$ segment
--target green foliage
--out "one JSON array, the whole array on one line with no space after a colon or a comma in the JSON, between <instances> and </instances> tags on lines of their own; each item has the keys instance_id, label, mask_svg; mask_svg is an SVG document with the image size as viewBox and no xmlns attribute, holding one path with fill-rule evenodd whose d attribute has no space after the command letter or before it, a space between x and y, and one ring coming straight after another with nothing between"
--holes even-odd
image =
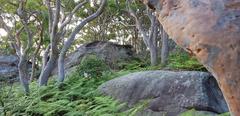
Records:
<instances>
[{"instance_id":1,"label":"green foliage","mask_svg":"<svg viewBox=\"0 0 240 116\"><path fill-rule=\"evenodd\" d=\"M87 110L86 114L91 115L95 115L99 116L104 115L119 114L121 113L119 111L124 107L125 107L126 104L122 103L124 104L120 104L118 101L114 101L111 97L95 97L94 99L96 103L96 104L90 107L92 109L88 111Z\"/></svg>"},{"instance_id":2,"label":"green foliage","mask_svg":"<svg viewBox=\"0 0 240 116\"><path fill-rule=\"evenodd\" d=\"M168 67L170 67L172 69L176 69L191 70L206 71L206 70L203 65L198 62L196 58L192 57L187 53L185 52L181 52L179 51L173 54L170 54L169 58L169 62Z\"/></svg>"},{"instance_id":3,"label":"green foliage","mask_svg":"<svg viewBox=\"0 0 240 116\"><path fill-rule=\"evenodd\" d=\"M42 0L33 0L35 1L31 0L28 0L26 3L26 7L27 9L36 10L42 10L40 11L45 10L46 10L48 9L44 6L46 5L41 4L43 3Z\"/></svg>"},{"instance_id":4,"label":"green foliage","mask_svg":"<svg viewBox=\"0 0 240 116\"><path fill-rule=\"evenodd\" d=\"M15 5L19 2L16 0L10 0L12 1L4 0L0 0L0 4L1 2L0 6L1 10L5 10L3 11L7 12L11 14L16 12L17 7Z\"/></svg>"},{"instance_id":5,"label":"green foliage","mask_svg":"<svg viewBox=\"0 0 240 116\"><path fill-rule=\"evenodd\" d=\"M132 108L127 111L128 116L136 116L136 114L141 112L142 111L148 106L149 102L149 100L145 100L141 101Z\"/></svg>"},{"instance_id":6,"label":"green foliage","mask_svg":"<svg viewBox=\"0 0 240 116\"><path fill-rule=\"evenodd\" d=\"M196 110L192 109L193 110L189 110L180 114L180 116L209 116L211 115L206 115L198 113L197 112Z\"/></svg>"},{"instance_id":7,"label":"green foliage","mask_svg":"<svg viewBox=\"0 0 240 116\"><path fill-rule=\"evenodd\" d=\"M98 86L114 77L117 77L129 73L129 72L121 71L117 73L104 73L103 78L85 78L79 77L78 71L69 75L64 83L60 84L61 85L55 84L55 80L51 80L48 86L43 87L39 88L36 82L31 83L31 87L32 93L28 96L24 96L23 92L19 92L20 89L18 84L14 85L11 96L6 98L5 101L7 102L5 107L6 114L11 115L36 115L43 116L41 115L48 116L56 115L77 116L83 116L87 115L92 116L116 116L114 115L124 116L129 114L133 114L137 111L141 109L143 105L137 105L135 110L134 108L127 111L123 111L122 108L127 107L125 103L120 103L112 98L111 97L103 96L97 91ZM0 110L3 109L0 105Z\"/></svg>"},{"instance_id":8,"label":"green foliage","mask_svg":"<svg viewBox=\"0 0 240 116\"><path fill-rule=\"evenodd\" d=\"M73 10L71 9L75 9L73 8L77 5L76 4L74 0L61 0L62 4L65 9L65 11L69 12Z\"/></svg>"},{"instance_id":9,"label":"green foliage","mask_svg":"<svg viewBox=\"0 0 240 116\"><path fill-rule=\"evenodd\" d=\"M231 116L230 113L231 112L227 112L219 115L217 116Z\"/></svg>"},{"instance_id":10,"label":"green foliage","mask_svg":"<svg viewBox=\"0 0 240 116\"><path fill-rule=\"evenodd\" d=\"M171 70L188 70L203 71L207 71L204 66L200 63L199 62L196 58L190 56L187 52L182 52L184 51L177 50L177 51L171 54L170 55L168 61L168 65L165 67L160 64L156 66L150 66L150 62L149 58L145 60L137 59L132 60L128 62L122 62L118 64L123 70L133 70L137 71L152 70L159 70L163 68L165 68Z\"/></svg>"},{"instance_id":11,"label":"green foliage","mask_svg":"<svg viewBox=\"0 0 240 116\"><path fill-rule=\"evenodd\" d=\"M11 50L10 43L9 45L7 37L0 37L0 54L10 54L14 52L12 48Z\"/></svg>"},{"instance_id":12,"label":"green foliage","mask_svg":"<svg viewBox=\"0 0 240 116\"><path fill-rule=\"evenodd\" d=\"M109 72L110 70L110 68L105 64L103 60L99 59L96 55L91 55L93 54L89 55L88 55L84 57L83 58L80 65L77 68L77 72L79 72L79 75L83 77L92 77L94 78L102 76L104 72Z\"/></svg>"},{"instance_id":13,"label":"green foliage","mask_svg":"<svg viewBox=\"0 0 240 116\"><path fill-rule=\"evenodd\" d=\"M129 61L123 61L119 63L118 62L118 67L120 67L120 69L127 70L136 70L147 66L147 63L138 58L134 58L136 59L133 59Z\"/></svg>"},{"instance_id":14,"label":"green foliage","mask_svg":"<svg viewBox=\"0 0 240 116\"><path fill-rule=\"evenodd\" d=\"M187 111L186 111L180 114L180 116L212 116L212 114L210 113L198 111L194 109L192 109ZM225 112L227 113L220 114L217 116L230 116L230 113L229 112Z\"/></svg>"},{"instance_id":15,"label":"green foliage","mask_svg":"<svg viewBox=\"0 0 240 116\"><path fill-rule=\"evenodd\" d=\"M147 63L137 59L132 61L127 64L123 64L125 69L114 73L109 71L109 69L104 62L96 57L96 55L89 55L84 58L79 66L75 72L74 71L69 75L67 77L64 83L58 85L53 79L50 81L48 86L39 88L37 83L31 83L31 95L25 97L18 84L14 85L12 90L10 96L6 97L0 97L0 101L4 101L4 106L0 106L0 111L3 116L3 109L6 115L39 115L50 116L55 115L78 116L86 116L84 115L95 116L134 116L142 111L148 105L148 101L144 101L136 105L128 110L126 110L127 106L123 103L119 103L119 102L110 97L104 96L100 94L97 90L98 86L107 81L116 77L140 70L149 70L158 69L162 66L151 67L147 66ZM187 60L193 60L186 54L181 53L170 55L170 61L169 66L176 66L176 62L182 62L178 64L186 62L191 62ZM182 116L195 116L196 114L195 110L191 110L183 113ZM99 78L83 78L83 72L87 72L93 77L101 77ZM6 95L7 91L3 91L0 96ZM10 86L5 89L10 91ZM228 116L228 114L224 114L221 116ZM197 67L191 67L192 70ZM197 62L196 60L193 62Z\"/></svg>"}]
</instances>

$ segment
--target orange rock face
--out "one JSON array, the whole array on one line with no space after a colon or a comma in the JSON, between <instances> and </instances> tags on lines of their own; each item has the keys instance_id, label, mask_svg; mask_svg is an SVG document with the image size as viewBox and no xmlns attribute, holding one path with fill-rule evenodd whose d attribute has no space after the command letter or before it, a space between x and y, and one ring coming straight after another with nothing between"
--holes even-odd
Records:
<instances>
[{"instance_id":1,"label":"orange rock face","mask_svg":"<svg viewBox=\"0 0 240 116\"><path fill-rule=\"evenodd\" d=\"M142 1L157 12L157 16L166 31L175 42L189 52L195 55L204 66L215 76L227 102L232 115L235 116L240 116L240 0L144 0Z\"/></svg>"}]
</instances>

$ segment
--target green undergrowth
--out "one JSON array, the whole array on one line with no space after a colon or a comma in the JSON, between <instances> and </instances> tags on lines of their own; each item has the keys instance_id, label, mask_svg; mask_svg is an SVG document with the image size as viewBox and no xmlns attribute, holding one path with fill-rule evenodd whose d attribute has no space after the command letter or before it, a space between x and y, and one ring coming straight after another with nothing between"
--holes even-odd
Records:
<instances>
[{"instance_id":1,"label":"green undergrowth","mask_svg":"<svg viewBox=\"0 0 240 116\"><path fill-rule=\"evenodd\" d=\"M110 97L101 95L97 89L99 85L109 80L122 75L130 73L127 71L122 71L115 73L108 72L104 73L101 77L95 78L88 78L80 77L77 71L68 76L64 83L58 84L52 78L50 81L48 86L44 87L38 87L37 83L31 83L31 93L29 96L25 96L22 91L20 92L21 89L18 84L14 85L10 95L3 100L7 101L4 107L0 109L4 113L0 114L0 115L4 115L10 116L14 115L17 116L21 115L42 116L56 116L60 115L69 116L125 116L127 115L134 116L136 112L143 109L141 108L145 105L139 104L134 107L130 109L126 110L126 104L119 102ZM5 89L8 90L8 88Z\"/></svg>"},{"instance_id":2,"label":"green undergrowth","mask_svg":"<svg viewBox=\"0 0 240 116\"><path fill-rule=\"evenodd\" d=\"M221 114L217 115L209 112L202 111L198 111L194 109L192 109L187 111L186 111L180 114L180 116L231 116L229 112L228 112Z\"/></svg>"},{"instance_id":3,"label":"green undergrowth","mask_svg":"<svg viewBox=\"0 0 240 116\"><path fill-rule=\"evenodd\" d=\"M58 84L53 77L49 80L48 86L43 87L39 87L36 82L31 83L30 87L31 89L31 93L29 96L25 96L22 91L20 84L14 84L13 86L1 87L0 90L0 115L13 116L11 115L20 116L30 115L33 116L56 116L60 115L69 116L135 116L139 111L143 110L146 106L147 102L142 102L133 107L134 108L129 109L126 104L119 102L110 97L101 95L97 89L99 85L107 81L112 79L126 74L140 71L151 70L158 70L164 68L164 67L160 65L152 67L147 60L145 61L138 59L126 63L118 64L124 69L119 71L115 72L108 68L103 62L103 61L94 56L89 56L72 72L68 75L64 82L65 83ZM169 60L167 67L171 69L177 70L181 69L188 70L205 70L201 64L195 59L186 54L179 53L175 53L170 55ZM185 116L191 116L190 114ZM227 115L221 115L224 116L229 116Z\"/></svg>"},{"instance_id":4,"label":"green undergrowth","mask_svg":"<svg viewBox=\"0 0 240 116\"><path fill-rule=\"evenodd\" d=\"M171 69L186 70L202 71L207 71L204 66L200 63L199 62L195 57L191 56L187 53L183 52L184 53L177 52L176 53L170 54L169 59L169 64L167 66Z\"/></svg>"},{"instance_id":5,"label":"green undergrowth","mask_svg":"<svg viewBox=\"0 0 240 116\"><path fill-rule=\"evenodd\" d=\"M99 58L95 55L93 54L89 54L91 55L86 55L81 61L80 65L77 68L79 75L79 76L86 77L91 77L96 78L102 76L102 73L107 72L111 71L110 70L110 68L105 64L103 60Z\"/></svg>"},{"instance_id":6,"label":"green undergrowth","mask_svg":"<svg viewBox=\"0 0 240 116\"><path fill-rule=\"evenodd\" d=\"M166 66L164 66L160 64L156 66L150 66L150 62L149 59L143 60L137 59L139 60L132 60L131 62L120 64L123 65L124 65L124 70L134 70L138 71L153 70L159 70L163 69L172 70L182 70L199 71L207 71L205 67L200 63L199 62L196 58L189 55L188 53L184 52L177 51L177 52L172 53L169 55L168 62ZM160 61L160 58L159 59Z\"/></svg>"}]
</instances>

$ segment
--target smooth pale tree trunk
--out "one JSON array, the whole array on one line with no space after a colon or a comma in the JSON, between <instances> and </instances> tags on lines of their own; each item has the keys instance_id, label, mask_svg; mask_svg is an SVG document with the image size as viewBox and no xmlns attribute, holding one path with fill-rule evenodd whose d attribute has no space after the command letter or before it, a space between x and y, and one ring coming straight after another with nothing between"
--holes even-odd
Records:
<instances>
[{"instance_id":1,"label":"smooth pale tree trunk","mask_svg":"<svg viewBox=\"0 0 240 116\"><path fill-rule=\"evenodd\" d=\"M59 55L55 53L55 54L52 53L49 60L44 68L41 72L39 79L39 86L46 86L48 82L48 80L52 72L56 65L56 61L58 60L58 56L56 55Z\"/></svg>"},{"instance_id":2,"label":"smooth pale tree trunk","mask_svg":"<svg viewBox=\"0 0 240 116\"><path fill-rule=\"evenodd\" d=\"M23 87L25 93L27 96L30 92L29 85L29 81L28 66L27 68L28 63L25 57L23 56L21 56L18 64L19 75L20 81Z\"/></svg>"},{"instance_id":3,"label":"smooth pale tree trunk","mask_svg":"<svg viewBox=\"0 0 240 116\"><path fill-rule=\"evenodd\" d=\"M150 48L150 54L151 62L151 66L156 66L158 64L157 61L157 56L158 58L157 53L157 47L153 46L148 48Z\"/></svg>"},{"instance_id":4,"label":"smooth pale tree trunk","mask_svg":"<svg viewBox=\"0 0 240 116\"><path fill-rule=\"evenodd\" d=\"M162 40L161 55L161 63L163 66L167 65L168 61L169 51L169 42L167 33L162 29Z\"/></svg>"},{"instance_id":5,"label":"smooth pale tree trunk","mask_svg":"<svg viewBox=\"0 0 240 116\"><path fill-rule=\"evenodd\" d=\"M31 83L34 79L35 69L36 66L35 61L36 63L36 58L34 56L32 59L32 66L31 70L33 70L31 72L30 81Z\"/></svg>"},{"instance_id":6,"label":"smooth pale tree trunk","mask_svg":"<svg viewBox=\"0 0 240 116\"><path fill-rule=\"evenodd\" d=\"M47 63L49 59L50 46L49 44L44 52L42 59L42 71L40 72L42 72L47 64Z\"/></svg>"},{"instance_id":7,"label":"smooth pale tree trunk","mask_svg":"<svg viewBox=\"0 0 240 116\"><path fill-rule=\"evenodd\" d=\"M58 30L62 30L62 28L60 29L58 29L58 25L60 18L60 14L61 0L56 0L55 3L56 5L54 13L50 3L52 1L50 0L46 0L46 4L48 8L49 24L50 42L50 43L46 50L44 55L44 59L46 60L47 52L48 54L48 49L52 50L51 51L50 53L50 57L45 66L45 62L44 60L43 65L41 73L39 79L39 86L46 86L48 82L48 80L52 72L56 65L56 63L58 59L58 52L59 54L58 46L61 34L62 33L58 33Z\"/></svg>"},{"instance_id":8,"label":"smooth pale tree trunk","mask_svg":"<svg viewBox=\"0 0 240 116\"><path fill-rule=\"evenodd\" d=\"M32 57L32 70L30 78L30 82L32 82L34 78L35 74L36 62L36 58L38 55L40 51L42 45L43 39L44 29L43 31L43 26L42 24L40 34L40 38L39 42L36 42L37 46Z\"/></svg>"},{"instance_id":9,"label":"smooth pale tree trunk","mask_svg":"<svg viewBox=\"0 0 240 116\"><path fill-rule=\"evenodd\" d=\"M68 50L71 46L74 41L76 36L81 30L84 26L98 17L102 13L107 2L107 0L102 0L101 3L101 4L97 11L84 19L78 24L72 32L69 37L64 44L59 55L58 64L58 82L60 83L64 81L65 76L64 63L64 59L66 54Z\"/></svg>"},{"instance_id":10,"label":"smooth pale tree trunk","mask_svg":"<svg viewBox=\"0 0 240 116\"><path fill-rule=\"evenodd\" d=\"M152 66L156 66L158 63L158 56L157 41L157 37L159 33L158 29L159 29L160 26L158 21L157 19L153 19L152 21L153 25L150 25L154 27L152 29L153 33L152 31L152 36L149 36L152 38L149 38L149 44L151 59L151 64ZM155 18L154 16L153 18Z\"/></svg>"},{"instance_id":11,"label":"smooth pale tree trunk","mask_svg":"<svg viewBox=\"0 0 240 116\"><path fill-rule=\"evenodd\" d=\"M128 11L133 18L135 19L136 27L142 35L143 37L143 41L146 47L149 48L150 54L151 66L153 66L157 65L157 49L156 40L158 32L159 24L157 20L156 16L152 15L155 14L150 10L147 8L147 15L151 23L151 25L149 29L146 29L150 31L145 31L144 26L143 28L142 21L137 16L135 12L131 7L130 5L131 1L129 0L127 0Z\"/></svg>"},{"instance_id":12,"label":"smooth pale tree trunk","mask_svg":"<svg viewBox=\"0 0 240 116\"><path fill-rule=\"evenodd\" d=\"M63 53L61 53L58 60L58 82L60 82L60 83L64 81L65 76L64 63L65 54Z\"/></svg>"}]
</instances>

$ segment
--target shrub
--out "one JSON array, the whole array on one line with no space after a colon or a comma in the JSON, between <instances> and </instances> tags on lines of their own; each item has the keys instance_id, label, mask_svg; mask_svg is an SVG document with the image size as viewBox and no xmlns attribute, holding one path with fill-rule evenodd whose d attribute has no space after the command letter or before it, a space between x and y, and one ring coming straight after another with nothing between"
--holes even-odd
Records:
<instances>
[{"instance_id":1,"label":"shrub","mask_svg":"<svg viewBox=\"0 0 240 116\"><path fill-rule=\"evenodd\" d=\"M96 55L90 54L91 55L87 55L84 57L83 58L80 64L77 68L77 72L79 72L79 76L86 77L93 77L93 78L97 77L101 77L103 73L103 72L107 72L111 70L110 69L104 62L104 61L97 57Z\"/></svg>"},{"instance_id":2,"label":"shrub","mask_svg":"<svg viewBox=\"0 0 240 116\"><path fill-rule=\"evenodd\" d=\"M128 70L137 70L143 68L147 66L147 63L146 63L139 59L135 59L130 61L124 62L124 61L120 63L118 63L118 65L121 69Z\"/></svg>"},{"instance_id":3,"label":"shrub","mask_svg":"<svg viewBox=\"0 0 240 116\"><path fill-rule=\"evenodd\" d=\"M180 116L213 116L213 114L209 112L199 111L198 111L194 109L190 109L192 110L188 110L180 114ZM225 113L217 115L218 116L230 116L230 113L228 112Z\"/></svg>"},{"instance_id":4,"label":"shrub","mask_svg":"<svg viewBox=\"0 0 240 116\"><path fill-rule=\"evenodd\" d=\"M175 52L177 53L170 54L169 59L169 63L170 64L166 65L172 69L178 69L193 70L202 71L206 71L205 67L200 63L199 62L196 58L190 56L188 53L184 52Z\"/></svg>"}]
</instances>

